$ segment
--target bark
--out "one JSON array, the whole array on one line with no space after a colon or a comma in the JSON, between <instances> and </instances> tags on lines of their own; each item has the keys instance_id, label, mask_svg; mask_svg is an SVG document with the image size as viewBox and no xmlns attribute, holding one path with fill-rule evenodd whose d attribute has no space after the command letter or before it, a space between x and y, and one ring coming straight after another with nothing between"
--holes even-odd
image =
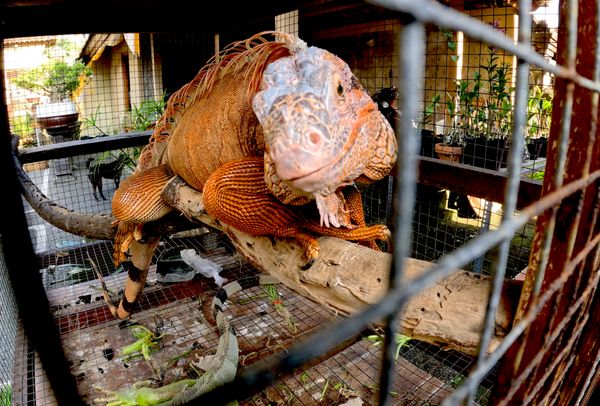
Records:
<instances>
[{"instance_id":1,"label":"bark","mask_svg":"<svg viewBox=\"0 0 600 406\"><path fill-rule=\"evenodd\" d=\"M26 200L41 218L60 229L76 235L87 237L93 239L103 239L108 240L113 239L116 230L112 225L115 219L112 215L106 214L78 213L68 209L59 205L47 198L31 180L15 156L15 167L21 187L22 193Z\"/></svg>"}]
</instances>

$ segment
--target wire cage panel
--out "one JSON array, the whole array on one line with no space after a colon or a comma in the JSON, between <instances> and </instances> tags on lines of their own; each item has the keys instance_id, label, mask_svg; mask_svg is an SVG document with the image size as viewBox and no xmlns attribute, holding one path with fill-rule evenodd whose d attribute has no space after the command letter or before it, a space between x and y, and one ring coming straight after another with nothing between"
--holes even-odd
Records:
<instances>
[{"instance_id":1,"label":"wire cage panel","mask_svg":"<svg viewBox=\"0 0 600 406\"><path fill-rule=\"evenodd\" d=\"M239 335L239 372L235 381L202 397L209 403L239 396L240 404L343 404L357 397L367 404L457 404L464 400L482 404L511 404L576 399L581 402L593 388L599 350L590 330L598 317L597 208L596 116L583 114L597 110L597 80L592 53L583 66L575 64L574 32L582 43L595 43L584 27L597 27L592 6L579 5L580 28L577 32L577 2L569 2L560 15L543 4L504 2L457 1L416 5L403 1L375 3L353 2L308 2L273 18L251 20L237 29L194 32L152 32L152 24L135 33L94 33L83 36L13 37L4 39L4 79L9 133L19 135L24 170L43 194L64 207L80 212L110 215L110 200L120 181L132 173L139 152L164 110L166 100L198 72L203 63L230 42L270 28L298 35L309 44L325 48L345 60L398 135L399 158L393 174L360 189L368 224L386 224L394 233L392 269L389 294L351 317L343 317L280 284L275 289L278 299L268 298L270 291L260 286L233 296L224 309ZM192 360L213 353L220 339L209 308L218 286L199 278L177 283L160 282L161 255L189 246L223 267L226 279L239 281L260 271L242 258L222 234L207 227L193 237L164 237L152 261L149 279L128 326L114 319L102 301L97 274L106 279L108 289L118 294L126 275L112 264L112 244L66 233L41 219L28 202L23 201L29 240L36 255L35 278L40 282L67 361L66 376L74 380L78 398L89 404L104 404L109 393L148 379L155 385L200 376ZM461 268L490 284L489 301L473 311L486 315L481 328L478 356L467 355L428 344L416 337L397 346L392 324L380 330L381 320L401 310L416 295ZM51 392L52 373L44 377L48 352L39 341L30 343L24 333L32 328L25 310L24 325L19 326L11 391L16 404L52 404L69 391ZM73 63L79 85L72 89L54 87L40 99L33 69L12 62L25 46L41 54L39 76L78 55L84 66ZM506 297L501 287L510 281L511 286L524 285L520 303L513 296L515 321L494 352L487 353L498 307ZM52 123L35 104L53 100L61 90L78 100L77 117L67 123ZM145 329L154 333L148 360L138 354L127 361L117 353ZM407 282L403 254L432 263L425 273ZM559 377L572 377L581 395L561 384ZM589 137L572 141L574 132L589 132ZM543 311L546 304L556 313ZM270 369L277 368L279 381Z\"/></svg>"}]
</instances>

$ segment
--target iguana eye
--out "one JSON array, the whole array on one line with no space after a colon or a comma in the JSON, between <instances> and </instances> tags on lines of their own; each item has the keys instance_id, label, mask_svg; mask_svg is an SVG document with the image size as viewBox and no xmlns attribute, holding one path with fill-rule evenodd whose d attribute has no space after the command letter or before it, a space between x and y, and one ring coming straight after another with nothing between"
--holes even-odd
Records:
<instances>
[{"instance_id":1,"label":"iguana eye","mask_svg":"<svg viewBox=\"0 0 600 406\"><path fill-rule=\"evenodd\" d=\"M343 95L344 90L342 85L341 82L338 82L337 91L338 95L341 96Z\"/></svg>"}]
</instances>

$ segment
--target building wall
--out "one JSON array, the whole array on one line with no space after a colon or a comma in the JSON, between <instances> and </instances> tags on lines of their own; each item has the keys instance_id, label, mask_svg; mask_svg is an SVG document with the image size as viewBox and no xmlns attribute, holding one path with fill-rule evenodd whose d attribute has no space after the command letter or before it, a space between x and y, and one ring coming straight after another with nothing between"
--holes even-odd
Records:
<instances>
[{"instance_id":1,"label":"building wall","mask_svg":"<svg viewBox=\"0 0 600 406\"><path fill-rule=\"evenodd\" d=\"M141 56L133 53L126 43L123 41L115 46L106 48L101 57L89 64L93 71L92 78L79 94L77 101L84 123L81 134L87 136L107 135L125 132L132 129L131 112L146 99L144 87L148 83L144 81L144 66ZM159 58L154 58L148 66L153 70L150 77L155 79L151 88L155 98L159 98L162 91L162 81L157 79L161 68ZM153 51L149 55L154 56ZM159 97L155 96L158 91Z\"/></svg>"}]
</instances>

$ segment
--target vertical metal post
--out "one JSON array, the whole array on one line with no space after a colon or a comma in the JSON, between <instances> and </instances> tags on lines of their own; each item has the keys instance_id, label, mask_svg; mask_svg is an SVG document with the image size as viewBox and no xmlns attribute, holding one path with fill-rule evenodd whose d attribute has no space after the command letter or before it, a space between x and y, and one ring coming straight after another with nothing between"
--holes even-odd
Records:
<instances>
[{"instance_id":1,"label":"vertical metal post","mask_svg":"<svg viewBox=\"0 0 600 406\"><path fill-rule=\"evenodd\" d=\"M420 146L420 134L413 124L416 120L419 108L415 101L422 99L421 95L423 79L422 65L424 67L425 49L425 29L423 24L406 15L404 19L405 24L401 30L398 47L400 62L399 94L401 117L397 128L398 150L397 171L396 178L397 184L394 209L394 221L393 229L395 237L389 284L390 290L403 284L403 269L405 265L405 258L410 254L411 244L411 231L416 193L417 169L417 157ZM386 318L384 329L385 338L380 382L379 401L380 406L388 404L395 368L395 360L394 356L396 347L397 322L401 309Z\"/></svg>"}]
</instances>

